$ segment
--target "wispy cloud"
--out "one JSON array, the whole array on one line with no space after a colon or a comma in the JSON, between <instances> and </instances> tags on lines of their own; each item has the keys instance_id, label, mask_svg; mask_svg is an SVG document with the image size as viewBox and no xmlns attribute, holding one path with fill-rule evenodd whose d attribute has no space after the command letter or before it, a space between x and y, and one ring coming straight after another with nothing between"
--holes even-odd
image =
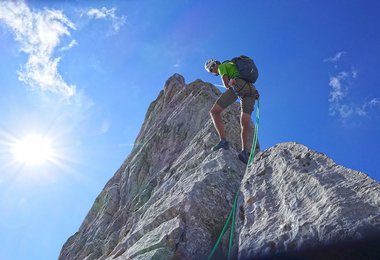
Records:
<instances>
[{"instance_id":1,"label":"wispy cloud","mask_svg":"<svg viewBox=\"0 0 380 260\"><path fill-rule=\"evenodd\" d=\"M354 67L353 66L351 70L352 76L355 80L358 74L358 72L356 68Z\"/></svg>"},{"instance_id":2,"label":"wispy cloud","mask_svg":"<svg viewBox=\"0 0 380 260\"><path fill-rule=\"evenodd\" d=\"M112 27L114 31L114 32L118 32L123 25L124 25L126 21L126 17L124 16L117 16L116 13L116 8L112 8L108 9L105 7L103 7L99 9L93 8L89 9L86 13L87 16L94 19L103 19L108 20L112 22Z\"/></svg>"},{"instance_id":3,"label":"wispy cloud","mask_svg":"<svg viewBox=\"0 0 380 260\"><path fill-rule=\"evenodd\" d=\"M69 19L65 15L62 10L55 10L46 8L37 10L31 8L23 1L0 1L0 25L3 25L12 32L21 52L27 54L27 61L18 72L19 79L30 87L40 90L39 101L50 110L59 111L60 117L59 121L64 121L75 128L79 128L83 131L95 136L106 134L111 127L111 122L107 113L102 110L84 91L71 84L67 84L59 72L60 54L77 46L78 42L70 36L73 30L77 30L75 24ZM53 93L58 95L49 95Z\"/></svg>"},{"instance_id":4,"label":"wispy cloud","mask_svg":"<svg viewBox=\"0 0 380 260\"><path fill-rule=\"evenodd\" d=\"M370 112L377 109L380 109L380 98L374 98L370 100L363 103L360 107L356 107L355 109L355 113L360 116L364 117L368 117Z\"/></svg>"},{"instance_id":5,"label":"wispy cloud","mask_svg":"<svg viewBox=\"0 0 380 260\"><path fill-rule=\"evenodd\" d=\"M354 100L358 98L350 94L350 90L358 76L358 71L355 67L351 66L351 70L343 70L338 72L334 72L334 76L330 76L329 84L330 88L329 99L329 116L335 116L342 121L345 122L349 119L352 119L354 116L359 117L370 117L370 113L371 113L376 109L380 109L380 98L373 98L368 101L362 101ZM335 56L325 59L324 58L324 63L328 61L334 63L335 70L337 68L337 64L342 55L347 53L345 52L338 52Z\"/></svg>"},{"instance_id":6,"label":"wispy cloud","mask_svg":"<svg viewBox=\"0 0 380 260\"><path fill-rule=\"evenodd\" d=\"M350 77L349 73L345 72L346 71L342 71L335 75L330 77L329 86L331 87L329 95L329 105L330 103L329 112L330 116L337 116L341 119L346 119L352 115L353 109L345 103L345 98L348 94L347 81Z\"/></svg>"},{"instance_id":7,"label":"wispy cloud","mask_svg":"<svg viewBox=\"0 0 380 260\"><path fill-rule=\"evenodd\" d=\"M343 89L342 82L347 79L348 75L349 75L347 72L343 71L334 76L330 77L330 80L329 85L331 86L329 102L332 103L336 103L342 101L342 100L346 94L346 90Z\"/></svg>"},{"instance_id":8,"label":"wispy cloud","mask_svg":"<svg viewBox=\"0 0 380 260\"><path fill-rule=\"evenodd\" d=\"M334 56L330 57L327 58L322 61L326 62L330 62L335 63L339 61L343 55L347 54L346 53L345 51L341 51L337 53Z\"/></svg>"},{"instance_id":9,"label":"wispy cloud","mask_svg":"<svg viewBox=\"0 0 380 260\"><path fill-rule=\"evenodd\" d=\"M70 30L76 30L75 25L59 10L45 9L41 11L37 11L31 10L23 1L2 1L0 4L0 20L8 26L13 32L15 36L15 40L20 43L20 50L28 55L28 59L26 64L18 73L19 79L31 87L40 89L44 91L49 91L67 97L73 96L76 92L76 86L66 83L58 71L58 67L61 57L53 57L54 51L60 43L61 38L65 36L70 36ZM77 43L72 41L70 49Z\"/></svg>"},{"instance_id":10,"label":"wispy cloud","mask_svg":"<svg viewBox=\"0 0 380 260\"><path fill-rule=\"evenodd\" d=\"M369 106L375 108L380 108L380 98L376 98L372 99L372 100L368 102Z\"/></svg>"},{"instance_id":11,"label":"wispy cloud","mask_svg":"<svg viewBox=\"0 0 380 260\"><path fill-rule=\"evenodd\" d=\"M78 45L77 41L76 40L72 40L68 45L61 48L60 50L62 51L66 51L72 48L77 45Z\"/></svg>"}]
</instances>

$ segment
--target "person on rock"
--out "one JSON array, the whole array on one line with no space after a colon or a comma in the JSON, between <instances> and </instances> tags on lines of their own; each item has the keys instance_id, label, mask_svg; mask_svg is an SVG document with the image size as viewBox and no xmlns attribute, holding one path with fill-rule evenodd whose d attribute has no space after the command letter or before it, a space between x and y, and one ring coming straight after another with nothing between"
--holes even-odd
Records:
<instances>
[{"instance_id":1,"label":"person on rock","mask_svg":"<svg viewBox=\"0 0 380 260\"><path fill-rule=\"evenodd\" d=\"M234 63L230 61L227 61L222 63L214 59L206 60L205 67L206 71L216 76L220 75L223 85L227 89L217 100L210 111L210 113L212 120L221 141L211 149L214 151L221 149L229 149L229 143L226 139L224 124L221 117L222 111L235 102L239 96L241 107L241 116L240 120L241 128L241 134L242 150L237 157L242 161L247 164L249 158L248 147L248 138L251 115L254 109L255 100L259 98L259 94L254 85L239 77L240 75L239 71ZM258 144L256 149L259 149Z\"/></svg>"}]
</instances>

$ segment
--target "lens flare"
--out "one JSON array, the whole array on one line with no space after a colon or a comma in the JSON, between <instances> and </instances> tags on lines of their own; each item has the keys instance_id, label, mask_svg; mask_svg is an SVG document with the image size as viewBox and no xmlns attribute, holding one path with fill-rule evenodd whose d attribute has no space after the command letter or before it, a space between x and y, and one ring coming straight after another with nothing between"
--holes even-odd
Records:
<instances>
[{"instance_id":1,"label":"lens flare","mask_svg":"<svg viewBox=\"0 0 380 260\"><path fill-rule=\"evenodd\" d=\"M42 136L34 135L29 135L23 139L16 142L12 147L11 151L16 161L20 163L31 165L36 165L44 163L48 161L52 160L53 153L50 140Z\"/></svg>"}]
</instances>

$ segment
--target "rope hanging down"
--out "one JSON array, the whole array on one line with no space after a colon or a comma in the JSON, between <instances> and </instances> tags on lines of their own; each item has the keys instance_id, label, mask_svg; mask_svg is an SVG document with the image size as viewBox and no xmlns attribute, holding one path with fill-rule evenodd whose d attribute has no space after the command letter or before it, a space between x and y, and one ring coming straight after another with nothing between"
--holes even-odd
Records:
<instances>
[{"instance_id":1,"label":"rope hanging down","mask_svg":"<svg viewBox=\"0 0 380 260\"><path fill-rule=\"evenodd\" d=\"M221 240L227 229L230 221L232 217L230 236L230 237L228 253L228 259L230 259L233 240L235 221L235 216L239 191L240 190L238 190L235 196L234 203L229 215L220 235L211 252L208 258L208 260L210 260L212 257L221 241ZM253 142L249 159L246 167L245 174L246 174L248 169L252 162L255 154L258 138L260 107L260 103L258 98L257 103L256 118L254 135L253 140Z\"/></svg>"}]
</instances>

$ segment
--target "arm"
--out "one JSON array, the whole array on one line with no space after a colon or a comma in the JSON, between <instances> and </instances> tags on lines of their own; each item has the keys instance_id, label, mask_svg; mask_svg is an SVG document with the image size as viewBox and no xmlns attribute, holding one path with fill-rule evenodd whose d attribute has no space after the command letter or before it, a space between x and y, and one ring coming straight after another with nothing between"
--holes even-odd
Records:
<instances>
[{"instance_id":1,"label":"arm","mask_svg":"<svg viewBox=\"0 0 380 260\"><path fill-rule=\"evenodd\" d=\"M222 76L222 80L223 84L227 89L230 88L229 81L229 79L227 75L223 75L225 76Z\"/></svg>"}]
</instances>

